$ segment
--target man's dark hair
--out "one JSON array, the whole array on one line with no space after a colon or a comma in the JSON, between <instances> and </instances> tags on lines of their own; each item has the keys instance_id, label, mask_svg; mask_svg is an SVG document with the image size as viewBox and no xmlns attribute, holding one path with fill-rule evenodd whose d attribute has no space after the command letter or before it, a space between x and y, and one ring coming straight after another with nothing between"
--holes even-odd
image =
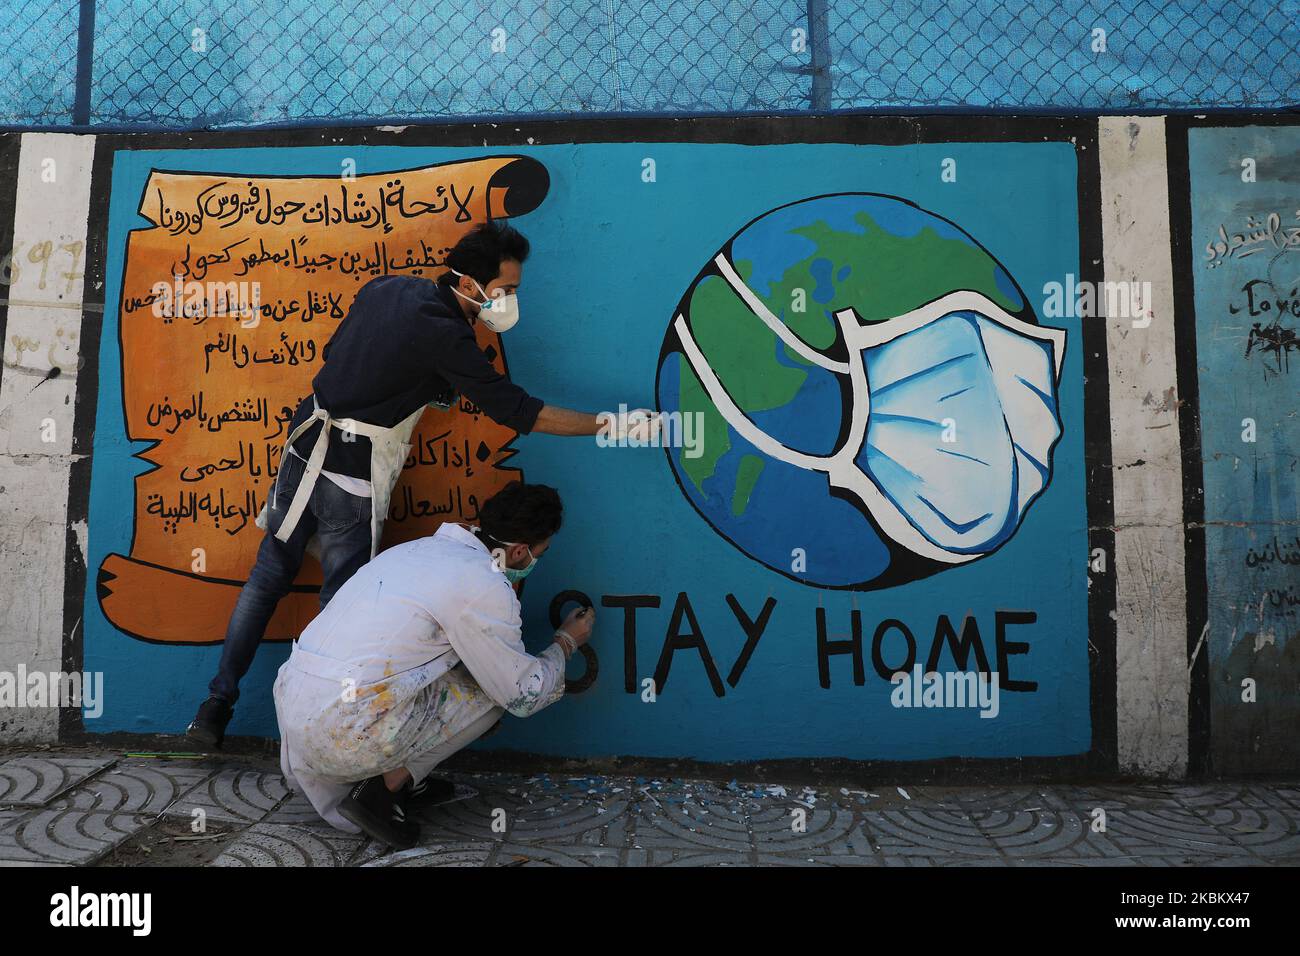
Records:
<instances>
[{"instance_id":1,"label":"man's dark hair","mask_svg":"<svg viewBox=\"0 0 1300 956\"><path fill-rule=\"evenodd\" d=\"M482 535L490 540L489 547L507 542L537 544L553 536L561 528L563 508L557 490L549 486L513 481L487 500L480 508L478 522Z\"/></svg>"},{"instance_id":2,"label":"man's dark hair","mask_svg":"<svg viewBox=\"0 0 1300 956\"><path fill-rule=\"evenodd\" d=\"M530 243L520 232L504 222L490 220L475 227L463 236L448 253L444 264L449 267L437 280L440 285L453 285L460 279L449 270L454 269L475 279L484 287L499 276L501 261L514 260L522 264L529 257Z\"/></svg>"}]
</instances>

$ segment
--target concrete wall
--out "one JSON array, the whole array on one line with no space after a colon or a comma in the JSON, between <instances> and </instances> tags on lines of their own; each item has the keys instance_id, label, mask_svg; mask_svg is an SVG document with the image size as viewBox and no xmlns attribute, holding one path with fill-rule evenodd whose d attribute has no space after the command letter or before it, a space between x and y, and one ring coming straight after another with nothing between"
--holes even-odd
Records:
<instances>
[{"instance_id":1,"label":"concrete wall","mask_svg":"<svg viewBox=\"0 0 1300 956\"><path fill-rule=\"evenodd\" d=\"M0 198L0 228L13 227L0 399L4 592L16 595L0 631L0 672L59 668L103 674L100 712L0 707L0 734L25 738L181 731L205 690L231 603L256 549L255 515L278 460L282 409L307 392L320 349L370 271L437 275L439 252L485 215L509 216L533 241L517 329L479 339L501 369L548 402L592 410L652 404L701 426L699 447L622 448L500 429L470 406L425 415L389 519L387 543L429 533L444 518L473 518L477 503L511 476L558 486L569 508L565 529L524 590L525 633L541 639L568 597L590 599L599 611L594 670L573 664L571 699L480 744L577 758L625 755L717 761L839 757L882 764L969 758L998 770L1113 771L1151 775L1295 769L1297 575L1296 394L1287 363L1295 349L1297 127L1265 115L1218 123L1181 118L825 118L646 120L135 136L10 135L0 145L14 187ZM232 734L276 736L269 686L291 638L312 615L320 572L309 566L247 677ZM258 281L264 318L160 316L153 306L178 271L189 280ZM910 667L997 676L998 709L908 706L889 675ZM1271 315L1242 318L1246 283L1270 282Z\"/></svg>"}]
</instances>

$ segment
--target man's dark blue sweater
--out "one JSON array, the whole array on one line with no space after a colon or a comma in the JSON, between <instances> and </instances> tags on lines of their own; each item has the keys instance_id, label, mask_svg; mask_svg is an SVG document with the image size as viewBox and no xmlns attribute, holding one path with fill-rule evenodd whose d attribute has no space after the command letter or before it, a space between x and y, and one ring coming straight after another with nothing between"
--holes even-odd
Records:
<instances>
[{"instance_id":1,"label":"man's dark blue sweater","mask_svg":"<svg viewBox=\"0 0 1300 956\"><path fill-rule=\"evenodd\" d=\"M530 433L544 403L498 372L478 345L473 330L451 290L428 279L406 276L379 276L361 287L348 312L323 350L324 364L311 383L320 405L336 418L349 418L384 427L393 427L422 406L435 402L450 404L460 392L496 422L524 434ZM370 440L359 434L344 442L341 430L332 427L324 470L365 479L370 479ZM322 425L315 423L294 443L294 451L307 458ZM290 425L290 431L312 415L313 403L311 394L301 402Z\"/></svg>"}]
</instances>

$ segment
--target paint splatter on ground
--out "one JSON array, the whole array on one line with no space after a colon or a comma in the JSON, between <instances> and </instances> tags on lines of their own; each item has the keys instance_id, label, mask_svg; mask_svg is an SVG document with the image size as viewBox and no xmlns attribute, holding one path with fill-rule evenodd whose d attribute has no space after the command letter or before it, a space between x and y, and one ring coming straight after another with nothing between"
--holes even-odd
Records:
<instances>
[{"instance_id":1,"label":"paint splatter on ground","mask_svg":"<svg viewBox=\"0 0 1300 956\"><path fill-rule=\"evenodd\" d=\"M285 790L274 760L253 757L149 758L102 751L47 749L0 754L0 862L241 866L551 866L768 865L890 866L996 865L1295 865L1300 862L1300 782L1163 785L900 787L878 780L871 787L822 786L623 775L448 773L457 786L457 800L420 810L420 845L401 852L329 828L300 796ZM198 807L209 822L206 833L191 829Z\"/></svg>"}]
</instances>

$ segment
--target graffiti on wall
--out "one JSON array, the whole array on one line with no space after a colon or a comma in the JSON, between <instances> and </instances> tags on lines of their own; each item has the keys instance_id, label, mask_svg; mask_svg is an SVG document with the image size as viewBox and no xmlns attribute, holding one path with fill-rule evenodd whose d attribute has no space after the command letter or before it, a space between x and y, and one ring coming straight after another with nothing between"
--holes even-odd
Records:
<instances>
[{"instance_id":1,"label":"graffiti on wall","mask_svg":"<svg viewBox=\"0 0 1300 956\"><path fill-rule=\"evenodd\" d=\"M376 275L438 276L445 251L468 229L492 214L520 214L540 202L546 190L545 169L519 156L495 158L347 178L224 176L154 170L149 176L137 212L151 225L129 232L119 306L121 392L126 438L145 444L135 456L154 467L136 476L130 553L111 553L99 566L98 593L105 617L123 633L166 644L219 642L263 534L253 523L275 479L289 422L321 364L323 349L361 286ZM463 397L454 409L429 408L417 429L386 523L385 545L432 533L445 519L474 520L479 504L519 473L505 464L515 432L490 420ZM267 632L270 639L292 639L316 613L321 571L310 557L292 593L281 602ZM499 371L506 369L500 337L481 326L476 335Z\"/></svg>"},{"instance_id":2,"label":"graffiti on wall","mask_svg":"<svg viewBox=\"0 0 1300 956\"><path fill-rule=\"evenodd\" d=\"M1228 314L1248 321L1244 357L1255 356L1265 378L1290 372L1292 355L1300 349L1296 328L1300 315L1300 284L1297 280L1296 256L1300 256L1300 208L1285 219L1277 207L1262 214L1247 213L1241 223L1220 223L1214 236L1204 247L1204 265L1207 270L1226 266L1228 274L1245 276L1234 300L1228 307ZM1242 261L1252 257L1260 257L1243 266ZM1229 233L1229 225L1240 228Z\"/></svg>"},{"instance_id":3,"label":"graffiti on wall","mask_svg":"<svg viewBox=\"0 0 1300 956\"><path fill-rule=\"evenodd\" d=\"M512 215L533 246L519 291L523 320L503 337L480 330L480 344L511 378L548 403L591 410L654 405L680 420L695 440L642 450L498 429L471 408L427 412L394 500L386 543L429 532L444 518L473 518L473 503L516 474L558 488L566 504L564 526L523 592L524 639L550 633L567 602L597 607L596 659L570 665L574 699L527 721L513 721L482 745L583 757L617 753L728 760L823 755L882 759L1079 754L1091 745L1083 376L1076 315L1044 322L1036 291L1080 273L1077 146L1070 140L906 145L579 142L498 150L443 146L429 129L419 145L263 149L124 149L114 159L106 278L116 314L106 312L91 486L89 566L102 570L87 592L85 666L107 672L115 688L93 730L180 730L214 665L230 607L260 539L253 524L283 440L283 418L307 390L322 347L367 271L431 271L456 236L489 213ZM174 276L236 283L262 277L260 324L245 330L246 315L155 317L151 296L178 298ZM995 678L1003 696L995 712L894 703L893 676L914 670ZM285 650L282 644L258 652L231 733L275 735L269 688ZM314 612L319 571L309 566L272 636L288 637ZM468 213L421 211L451 185ZM348 158L361 170L344 197L336 170ZM936 173L951 165L973 184L956 190ZM331 220L303 220L328 195Z\"/></svg>"},{"instance_id":4,"label":"graffiti on wall","mask_svg":"<svg viewBox=\"0 0 1300 956\"><path fill-rule=\"evenodd\" d=\"M1207 649L1210 655L1211 754L1216 772L1271 772L1300 767L1300 740L1290 729L1300 725L1300 455L1300 423L1296 416L1296 332L1300 324L1300 196L1293 174L1300 162L1300 130L1292 126L1189 129L1189 186L1192 199L1193 275L1197 331L1208 603Z\"/></svg>"}]
</instances>

